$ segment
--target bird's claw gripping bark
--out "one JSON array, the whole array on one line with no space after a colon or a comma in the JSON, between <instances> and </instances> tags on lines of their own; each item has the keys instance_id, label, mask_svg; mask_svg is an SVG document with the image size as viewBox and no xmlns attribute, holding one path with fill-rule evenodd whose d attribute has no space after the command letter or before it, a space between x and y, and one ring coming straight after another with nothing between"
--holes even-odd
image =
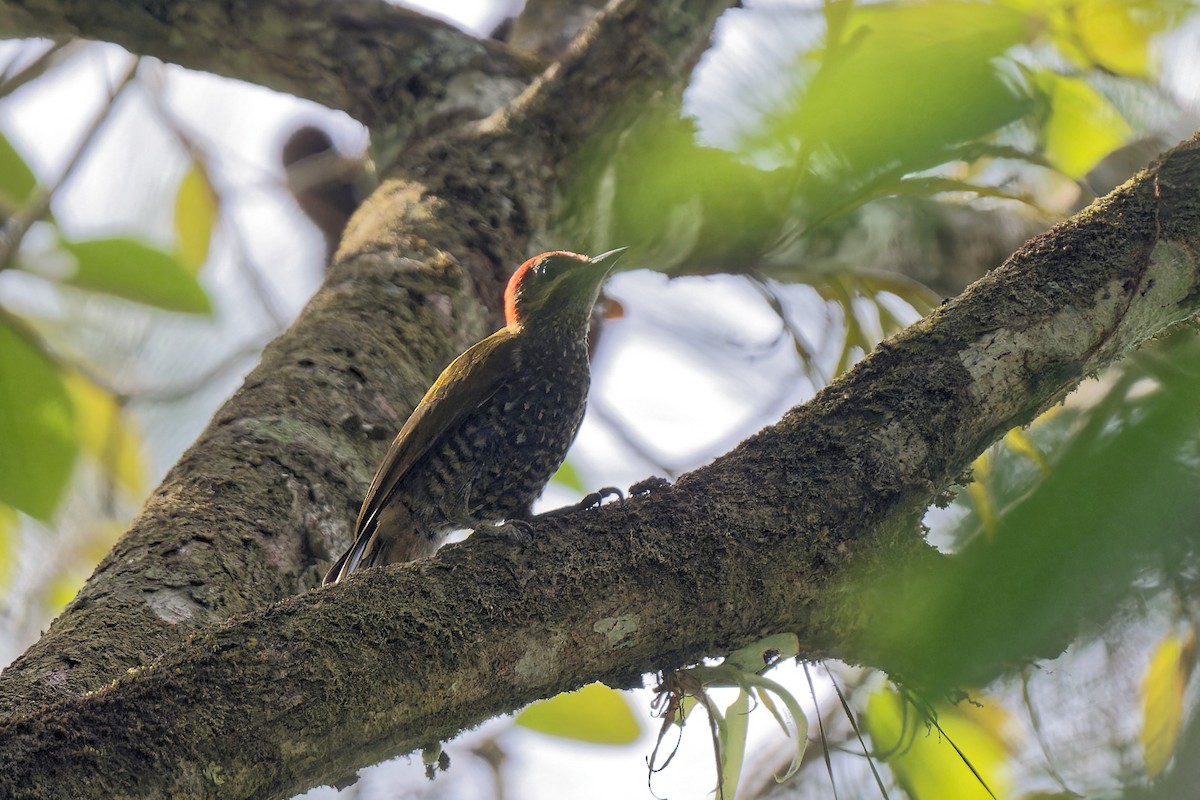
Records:
<instances>
[{"instance_id":1,"label":"bird's claw gripping bark","mask_svg":"<svg viewBox=\"0 0 1200 800\"><path fill-rule=\"evenodd\" d=\"M657 476L652 476L635 483L629 487L629 492L631 496L635 496L642 495L671 488L671 484L668 479Z\"/></svg>"},{"instance_id":2,"label":"bird's claw gripping bark","mask_svg":"<svg viewBox=\"0 0 1200 800\"><path fill-rule=\"evenodd\" d=\"M600 488L600 489L587 495L575 506L573 510L586 510L591 508L600 506L605 498L611 496L617 496L619 502L623 502L625 498L624 492L616 487L609 486Z\"/></svg>"},{"instance_id":3,"label":"bird's claw gripping bark","mask_svg":"<svg viewBox=\"0 0 1200 800\"><path fill-rule=\"evenodd\" d=\"M483 536L503 538L517 543L522 547L528 546L533 540L532 534L533 528L529 522L521 519L510 519L499 525L485 525L473 530L472 536Z\"/></svg>"},{"instance_id":4,"label":"bird's claw gripping bark","mask_svg":"<svg viewBox=\"0 0 1200 800\"><path fill-rule=\"evenodd\" d=\"M600 506L606 497L616 495L620 501L624 501L624 493L616 487L604 487L587 495L577 503L549 511L538 516L542 518L552 518L559 517Z\"/></svg>"}]
</instances>

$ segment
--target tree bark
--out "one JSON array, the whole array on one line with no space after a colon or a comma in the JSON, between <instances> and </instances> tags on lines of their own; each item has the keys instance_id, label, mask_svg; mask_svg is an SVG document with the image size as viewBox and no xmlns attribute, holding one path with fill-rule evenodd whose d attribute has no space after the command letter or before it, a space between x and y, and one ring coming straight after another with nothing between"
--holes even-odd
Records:
<instances>
[{"instance_id":1,"label":"tree bark","mask_svg":"<svg viewBox=\"0 0 1200 800\"><path fill-rule=\"evenodd\" d=\"M1080 381L1153 334L1195 314L1200 303L1200 139L1194 137L1126 186L1021 249L1006 264L876 351L817 397L675 486L592 512L538 522L529 547L479 536L424 562L372 571L331 589L294 594L316 583L319 561L346 544L359 496L388 440L440 364L493 325L503 273L552 230L564 163L636 77L640 93L678 86L723 4L628 2L613 5L568 55L504 113L404 157L397 173L354 218L325 285L151 498L132 527L46 636L0 676L0 797L284 796L440 739L524 703L597 680L625 687L650 671L679 667L782 630L796 631L805 657L835 656L887 668L896 654L874 650L864 638L863 607L839 587L850 574L920 569L932 558L915 525L922 512L990 442L1059 400Z\"/></svg>"},{"instance_id":2,"label":"tree bark","mask_svg":"<svg viewBox=\"0 0 1200 800\"><path fill-rule=\"evenodd\" d=\"M344 111L374 129L398 127L405 134L428 123L431 118L480 118L509 102L537 75L541 65L491 40L475 38L449 24L379 0L274 0L270 3L188 0L151 4L121 0L61 0L57 2L0 1L0 29L5 37L76 37L113 42L137 54L156 57L173 64L267 87Z\"/></svg>"},{"instance_id":3,"label":"tree bark","mask_svg":"<svg viewBox=\"0 0 1200 800\"><path fill-rule=\"evenodd\" d=\"M435 375L455 354L500 325L499 301L507 272L530 254L532 238L546 239L566 154L578 149L612 107L624 98L663 91L683 81L702 50L724 1L670 5L642 0L618 4L594 24L562 61L503 113L406 153L394 179L383 184L352 219L324 285L288 331L267 348L259 365L155 491L132 525L49 631L0 675L0 716L94 690L134 667L147 664L193 632L317 585L321 561L348 545L357 505L386 446Z\"/></svg>"},{"instance_id":4,"label":"tree bark","mask_svg":"<svg viewBox=\"0 0 1200 800\"><path fill-rule=\"evenodd\" d=\"M71 698L0 723L0 750L10 767L0 778L0 794L18 797L32 779L41 797L80 791L79 776L96 776L81 796L281 797L438 740L525 703L597 680L628 687L646 672L683 666L782 630L796 631L805 657L837 656L889 668L891 654L864 648L862 607L835 589L853 572L916 569L928 557L915 523L923 510L991 441L1061 399L1076 383L1150 336L1198 313L1200 277L1200 139L1197 135L1125 187L1024 247L1002 267L878 350L812 400L705 468L683 476L675 486L594 511L538 522L527 548L486 535L446 548L434 559L362 574L331 590L314 590L199 633L152 664L85 696Z\"/></svg>"}]
</instances>

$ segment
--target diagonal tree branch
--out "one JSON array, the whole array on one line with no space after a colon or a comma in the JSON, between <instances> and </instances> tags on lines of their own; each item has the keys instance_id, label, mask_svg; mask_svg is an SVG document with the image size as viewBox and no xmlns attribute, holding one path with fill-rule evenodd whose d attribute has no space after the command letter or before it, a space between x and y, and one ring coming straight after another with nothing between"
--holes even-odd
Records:
<instances>
[{"instance_id":1,"label":"diagonal tree branch","mask_svg":"<svg viewBox=\"0 0 1200 800\"><path fill-rule=\"evenodd\" d=\"M170 63L260 85L340 109L372 128L397 128L401 139L433 118L472 119L483 117L507 103L533 79L542 65L491 40L478 39L445 22L380 0L341 0L333 4L314 0L275 0L269 3L229 3L195 0L150 4L121 0L37 2L1 0L0 29L5 37L80 37L116 43L137 54L153 56Z\"/></svg>"},{"instance_id":2,"label":"diagonal tree branch","mask_svg":"<svg viewBox=\"0 0 1200 800\"><path fill-rule=\"evenodd\" d=\"M337 260L321 289L287 332L267 348L260 363L148 501L128 531L44 637L0 674L0 716L97 689L132 668L145 665L196 630L279 600L318 583L318 560L347 545L357 505L387 444L441 366L496 326L505 273L527 256L532 238L546 236L560 176L557 154L576 148L610 106L632 91L652 92L683 81L725 3L711 0L670 6L649 0L624 0L598 19L562 63L523 97L520 107L485 125L470 126L406 154L395 179L382 185L350 222ZM621 59L596 60L592 48L623 53ZM543 93L573 110L564 115Z\"/></svg>"},{"instance_id":3,"label":"diagonal tree branch","mask_svg":"<svg viewBox=\"0 0 1200 800\"><path fill-rule=\"evenodd\" d=\"M862 608L837 587L851 572L916 570L928 556L915 523L926 505L991 441L1060 399L1081 380L1147 338L1200 312L1200 133L1125 186L1022 248L1006 264L879 349L810 402L669 489L594 511L538 522L528 549L488 536L446 548L432 560L367 572L329 590L312 591L197 635L153 664L91 694L0 724L0 752L10 767L0 778L0 793L19 797L17 776L35 776L42 795L80 791L78 775L103 775L83 796L282 796L393 754L406 752L538 698L600 679L617 686L637 683L643 672L680 666L780 630L796 631L806 656L836 655L888 667L889 654L864 649Z\"/></svg>"}]
</instances>

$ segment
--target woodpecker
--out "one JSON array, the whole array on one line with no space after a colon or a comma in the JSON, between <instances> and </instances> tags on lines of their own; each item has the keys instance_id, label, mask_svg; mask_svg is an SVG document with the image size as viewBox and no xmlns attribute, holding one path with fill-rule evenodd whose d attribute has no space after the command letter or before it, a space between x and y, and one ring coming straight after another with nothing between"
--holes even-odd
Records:
<instances>
[{"instance_id":1,"label":"woodpecker","mask_svg":"<svg viewBox=\"0 0 1200 800\"><path fill-rule=\"evenodd\" d=\"M547 252L526 261L511 277L504 295L505 326L459 355L430 387L392 443L371 484L358 514L354 543L327 572L323 583L328 586L365 567L420 559L433 553L449 532L502 521L528 519L534 501L564 459L582 421L590 382L588 335L590 317L603 282L625 248L591 258L566 251Z\"/></svg>"}]
</instances>

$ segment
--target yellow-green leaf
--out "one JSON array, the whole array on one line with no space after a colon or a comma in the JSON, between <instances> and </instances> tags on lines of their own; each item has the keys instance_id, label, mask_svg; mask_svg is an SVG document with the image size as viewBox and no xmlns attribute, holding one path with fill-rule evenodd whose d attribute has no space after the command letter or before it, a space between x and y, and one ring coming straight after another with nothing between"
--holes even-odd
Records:
<instances>
[{"instance_id":1,"label":"yellow-green leaf","mask_svg":"<svg viewBox=\"0 0 1200 800\"><path fill-rule=\"evenodd\" d=\"M1195 663L1196 636L1194 631L1190 630L1183 636L1169 635L1160 642L1152 655L1141 684L1143 723L1140 735L1147 775L1153 779L1162 774L1176 749L1184 711L1184 695L1188 679Z\"/></svg>"},{"instance_id":2,"label":"yellow-green leaf","mask_svg":"<svg viewBox=\"0 0 1200 800\"><path fill-rule=\"evenodd\" d=\"M1047 71L1036 73L1036 82L1046 98L1048 112L1042 123L1042 136L1045 156L1059 171L1072 178L1080 178L1087 174L1099 161L1125 143L1132 133L1128 123L1105 97L1080 78L1060 75Z\"/></svg>"},{"instance_id":3,"label":"yellow-green leaf","mask_svg":"<svg viewBox=\"0 0 1200 800\"><path fill-rule=\"evenodd\" d=\"M76 257L76 271L62 282L81 288L109 294L168 310L204 314L211 314L211 305L208 297L191 271L174 256L135 239L113 238L63 243L64 249Z\"/></svg>"},{"instance_id":4,"label":"yellow-green leaf","mask_svg":"<svg viewBox=\"0 0 1200 800\"><path fill-rule=\"evenodd\" d=\"M718 725L719 756L721 767L721 772L718 798L725 800L735 800L745 753L750 707L750 694L744 690L739 690L737 697L727 708L722 724Z\"/></svg>"},{"instance_id":5,"label":"yellow-green leaf","mask_svg":"<svg viewBox=\"0 0 1200 800\"><path fill-rule=\"evenodd\" d=\"M927 800L950 798L957 800L992 800L988 790L997 797L1008 797L1011 784L1009 764L1010 754L1004 731L1009 723L1007 713L989 701L981 707L964 703L956 706L940 705L936 707L937 721L945 736L935 728L928 730L912 707L905 708L905 701L892 689L884 687L869 697L864 722L876 751L889 754L886 760L897 780L912 798ZM948 739L962 751L961 757Z\"/></svg>"},{"instance_id":6,"label":"yellow-green leaf","mask_svg":"<svg viewBox=\"0 0 1200 800\"><path fill-rule=\"evenodd\" d=\"M517 715L516 724L546 734L585 742L614 745L631 743L640 736L640 726L627 701L622 694L600 683L593 683L573 692L569 692L532 704Z\"/></svg>"},{"instance_id":7,"label":"yellow-green leaf","mask_svg":"<svg viewBox=\"0 0 1200 800\"><path fill-rule=\"evenodd\" d=\"M751 673L761 672L775 657L788 658L796 657L799 653L799 641L797 635L791 632L767 636L728 655L724 663L735 667L740 671Z\"/></svg>"},{"instance_id":8,"label":"yellow-green leaf","mask_svg":"<svg viewBox=\"0 0 1200 800\"><path fill-rule=\"evenodd\" d=\"M563 463L551 478L551 482L574 490L585 495L587 491L582 480L577 471L569 460Z\"/></svg>"},{"instance_id":9,"label":"yellow-green leaf","mask_svg":"<svg viewBox=\"0 0 1200 800\"><path fill-rule=\"evenodd\" d=\"M36 189L37 181L27 164L5 136L0 135L0 208L6 205L16 208L25 203Z\"/></svg>"},{"instance_id":10,"label":"yellow-green leaf","mask_svg":"<svg viewBox=\"0 0 1200 800\"><path fill-rule=\"evenodd\" d=\"M1175 4L1158 0L1072 0L1071 15L1075 23L1078 39L1090 60L1112 72L1138 78L1151 78L1156 70L1150 45L1152 37L1172 25L1178 12L1183 10Z\"/></svg>"},{"instance_id":11,"label":"yellow-green leaf","mask_svg":"<svg viewBox=\"0 0 1200 800\"><path fill-rule=\"evenodd\" d=\"M854 4L847 14L840 40L816 70L811 58L797 64L802 81L800 96L791 98L792 107L772 115L768 125L768 138L781 142L800 141L813 153L828 153L831 160L862 176L884 167L907 173L931 167L944 161L948 147L987 135L1025 114L1028 100L1005 72L998 59L1011 47L1028 42L1032 33L1026 15L998 4L949 1L945 2Z\"/></svg>"},{"instance_id":12,"label":"yellow-green leaf","mask_svg":"<svg viewBox=\"0 0 1200 800\"><path fill-rule=\"evenodd\" d=\"M1044 455L1037 446L1021 428L1013 428L1008 431L1004 438L1004 444L1017 453L1031 460L1045 474L1049 472L1049 466Z\"/></svg>"},{"instance_id":13,"label":"yellow-green leaf","mask_svg":"<svg viewBox=\"0 0 1200 800\"><path fill-rule=\"evenodd\" d=\"M142 457L142 441L137 431L122 411L112 394L78 373L70 373L65 378L65 384L74 404L78 436L83 451L93 458L114 481L125 488L135 497L142 492L145 482L145 467Z\"/></svg>"},{"instance_id":14,"label":"yellow-green leaf","mask_svg":"<svg viewBox=\"0 0 1200 800\"><path fill-rule=\"evenodd\" d=\"M990 456L988 452L984 452L972 463L972 470L974 478L965 488L967 494L979 518L982 529L989 538L994 536L998 528L998 518L987 483L987 479L991 472Z\"/></svg>"},{"instance_id":15,"label":"yellow-green leaf","mask_svg":"<svg viewBox=\"0 0 1200 800\"><path fill-rule=\"evenodd\" d=\"M6 504L0 503L0 593L6 588L13 574L12 568L16 561L16 551L18 532L18 517L15 510Z\"/></svg>"},{"instance_id":16,"label":"yellow-green leaf","mask_svg":"<svg viewBox=\"0 0 1200 800\"><path fill-rule=\"evenodd\" d=\"M51 517L70 478L78 447L72 405L56 365L22 335L0 321L0 467L0 501L39 519L47 520Z\"/></svg>"},{"instance_id":17,"label":"yellow-green leaf","mask_svg":"<svg viewBox=\"0 0 1200 800\"><path fill-rule=\"evenodd\" d=\"M177 241L177 250L180 261L194 273L198 272L206 261L219 208L217 196L211 185L206 171L200 163L194 162L183 178L175 197L174 223Z\"/></svg>"}]
</instances>

